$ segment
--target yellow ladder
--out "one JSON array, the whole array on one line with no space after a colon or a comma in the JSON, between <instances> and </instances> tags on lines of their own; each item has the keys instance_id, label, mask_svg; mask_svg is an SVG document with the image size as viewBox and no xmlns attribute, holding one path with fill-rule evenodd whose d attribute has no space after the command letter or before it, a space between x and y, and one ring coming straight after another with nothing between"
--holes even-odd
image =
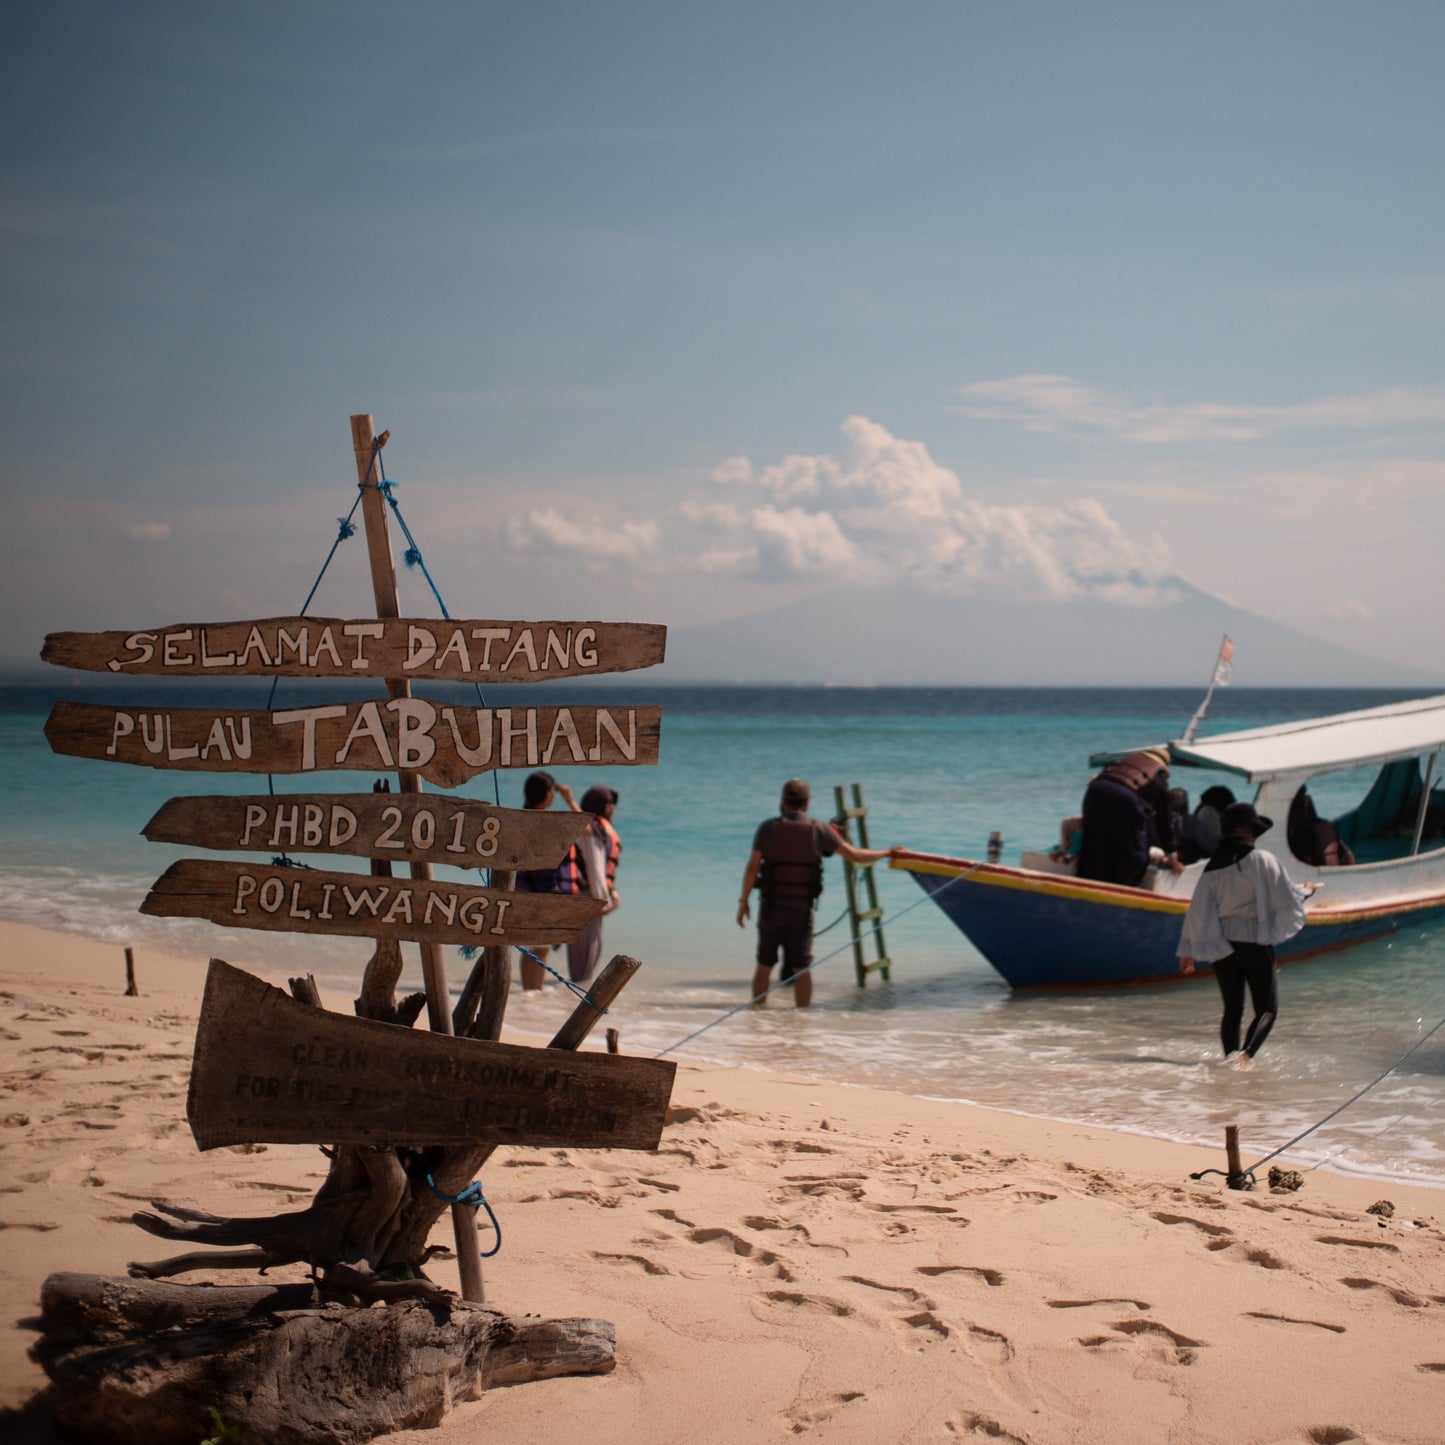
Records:
<instances>
[{"instance_id":1,"label":"yellow ladder","mask_svg":"<svg viewBox=\"0 0 1445 1445\"><path fill-rule=\"evenodd\" d=\"M881 924L884 909L879 905L877 887L872 864L854 865L844 860L844 872L847 906L858 986L866 987L869 973L878 972L889 982L891 962L887 954ZM863 802L861 786L854 782L852 788L852 806L846 805L844 785L835 785L836 812L835 821L845 839L852 843L852 822L857 821L858 830L857 845L865 849L870 847L867 826L867 809ZM870 929L877 957L869 961L865 955L863 932ZM866 895L866 907L860 908L860 892Z\"/></svg>"}]
</instances>

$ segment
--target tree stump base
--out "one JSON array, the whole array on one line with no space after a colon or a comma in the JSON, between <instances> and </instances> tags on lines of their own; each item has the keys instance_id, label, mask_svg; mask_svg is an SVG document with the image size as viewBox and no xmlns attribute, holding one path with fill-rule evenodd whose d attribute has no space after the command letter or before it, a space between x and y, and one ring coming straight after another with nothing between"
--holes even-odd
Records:
<instances>
[{"instance_id":1,"label":"tree stump base","mask_svg":"<svg viewBox=\"0 0 1445 1445\"><path fill-rule=\"evenodd\" d=\"M445 1295L364 1307L325 1302L311 1283L270 1286L189 1285L71 1273L52 1274L42 1286L42 1337L31 1351L53 1383L47 1393L56 1422L87 1439L109 1445L190 1445L219 1432L213 1409L236 1445L353 1445L396 1430L437 1426L457 1402L478 1398L487 1387L565 1375L608 1373L615 1364L615 1331L607 1320L515 1318Z\"/></svg>"}]
</instances>

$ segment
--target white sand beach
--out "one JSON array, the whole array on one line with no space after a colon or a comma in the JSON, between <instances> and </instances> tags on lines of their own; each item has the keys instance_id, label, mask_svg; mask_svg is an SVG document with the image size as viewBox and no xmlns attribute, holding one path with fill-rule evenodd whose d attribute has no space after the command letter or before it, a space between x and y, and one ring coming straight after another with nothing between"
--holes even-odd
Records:
<instances>
[{"instance_id":1,"label":"white sand beach","mask_svg":"<svg viewBox=\"0 0 1445 1445\"><path fill-rule=\"evenodd\" d=\"M1188 1442L1426 1445L1445 1436L1445 1192L1309 1172L1299 1193L1228 1192L1217 1177L1193 1184L1189 1171L1222 1165L1222 1155L1146 1139L793 1077L682 1065L659 1153L502 1149L484 1179L505 1231L502 1253L485 1265L489 1305L515 1313L603 1317L617 1326L617 1367L611 1374L502 1387L458 1408L439 1429L389 1437L438 1445L712 1441L908 1442L975 1438L1052 1445ZM130 1223L130 1213L158 1196L233 1215L303 1207L324 1175L325 1159L307 1146L245 1146L199 1154L183 1118L190 1053L206 960L138 955L139 997L126 997L120 948L0 924L0 1288L0 1406L18 1411L46 1382L27 1354L42 1279L57 1270L123 1274L127 1262L174 1252ZM48 1438L33 1412L12 1422L23 1439ZM1387 1222L1365 1212L1382 1197L1397 1207ZM433 1273L454 1284L447 1259Z\"/></svg>"}]
</instances>

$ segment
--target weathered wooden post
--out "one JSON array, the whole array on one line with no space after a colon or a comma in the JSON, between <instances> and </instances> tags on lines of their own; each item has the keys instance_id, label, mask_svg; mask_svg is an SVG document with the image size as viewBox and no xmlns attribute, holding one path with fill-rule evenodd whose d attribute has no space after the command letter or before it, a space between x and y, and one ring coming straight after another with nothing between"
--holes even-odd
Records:
<instances>
[{"instance_id":1,"label":"weathered wooden post","mask_svg":"<svg viewBox=\"0 0 1445 1445\"><path fill-rule=\"evenodd\" d=\"M353 445L377 618L391 620L400 616L394 561L380 481L379 453L387 437L377 438L371 414L355 414L350 419ZM475 1205L457 1201L451 1208L462 1297L482 1303L486 1298L478 1243ZM439 943L425 941L419 944L430 1029L445 1034L453 1033L451 1007L444 960ZM421 794L422 782L415 773L403 770L397 776L402 794ZM430 861L417 859L409 863L412 879L430 882L434 876ZM409 681L388 677L385 683L389 699L410 697Z\"/></svg>"},{"instance_id":2,"label":"weathered wooden post","mask_svg":"<svg viewBox=\"0 0 1445 1445\"><path fill-rule=\"evenodd\" d=\"M155 881L140 910L159 917L201 917L231 927L369 937L377 944L353 1015L328 1012L305 977L293 980L293 997L213 958L198 1026L187 1113L198 1146L293 1141L334 1145L330 1173L308 1209L259 1219L227 1219L160 1202L133 1217L147 1232L193 1244L237 1247L130 1266L145 1281L201 1269L309 1264L324 1296L365 1303L447 1299L424 1275L428 1232L498 1146L657 1148L670 1094L673 1064L592 1052L559 1066L556 1050L576 1050L639 965L615 957L546 1050L498 1043L509 984L509 944L570 942L603 905L592 897L519 894L509 888L515 869L556 866L588 825L588 814L527 812L423 792L422 778L448 789L493 768L656 763L660 717L657 707L465 707L414 696L410 681L526 682L644 667L662 661L666 629L646 624L401 619L396 586L372 417L358 413L351 423L377 617L358 621L297 617L112 632L51 634L41 656L61 666L161 677L279 676L384 681L386 700L308 705L277 711L57 702L45 727L54 752L174 770L300 774L336 770L396 773L399 792L172 797L142 830L149 839L235 853L281 854L270 864L182 858ZM296 1439L332 1440L326 1393L351 1360L377 1405L345 1438L358 1439L425 1419L405 1377L373 1379L361 1363L375 1347L370 1323L330 1317L314 1375L254 1377L312 1349L314 1331L285 1291L238 1291L233 1304L201 1290L57 1276L47 1282L46 1335L37 1351L66 1398L67 1424L105 1438L159 1445L172 1438L159 1420L181 1420L207 1390L245 1417L258 1438L279 1426L255 1401L320 1391L315 1433L288 1419ZM522 1321L473 1322L448 1333L428 1314L405 1326L430 1359L454 1350L427 1411L502 1379L611 1368L610 1325L573 1321L523 1366L506 1352L487 1365L493 1339L531 1337ZM204 1322L260 1308L290 1342L271 1354L216 1344L207 1372L164 1361L117 1386L104 1372L115 1331L144 1339L157 1310ZM473 1203L451 1204L463 1297L480 1303L483 1290ZM423 999L395 1000L403 940L420 945L430 1031L410 1028ZM441 949L450 943L480 947L482 956L453 1012ZM370 874L294 865L291 853L331 853L371 860ZM488 886L437 880L435 863L488 870ZM123 1412L113 1409L117 1388L136 1392ZM191 1348L168 1340L155 1345L159 1356ZM75 1321L106 1316L93 1332Z\"/></svg>"}]
</instances>

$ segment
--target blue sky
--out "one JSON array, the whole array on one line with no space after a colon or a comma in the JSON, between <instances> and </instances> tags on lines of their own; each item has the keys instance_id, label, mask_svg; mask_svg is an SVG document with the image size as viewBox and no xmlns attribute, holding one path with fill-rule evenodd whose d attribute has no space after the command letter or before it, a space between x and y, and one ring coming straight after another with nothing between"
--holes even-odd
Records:
<instances>
[{"instance_id":1,"label":"blue sky","mask_svg":"<svg viewBox=\"0 0 1445 1445\"><path fill-rule=\"evenodd\" d=\"M33 655L45 630L261 616L298 607L354 490L346 417L367 409L394 432L386 463L454 614L631 617L679 624L754 610L825 588L914 575L945 590L1012 589L1057 600L1098 592L1128 606L1165 604L1170 574L1283 622L1444 676L1445 196L1439 184L1445 7L1383 3L960 4L14 5L3 65L4 534L2 654ZM317 603L326 611L366 606L361 553ZM430 611L413 576L406 602Z\"/></svg>"}]
</instances>

